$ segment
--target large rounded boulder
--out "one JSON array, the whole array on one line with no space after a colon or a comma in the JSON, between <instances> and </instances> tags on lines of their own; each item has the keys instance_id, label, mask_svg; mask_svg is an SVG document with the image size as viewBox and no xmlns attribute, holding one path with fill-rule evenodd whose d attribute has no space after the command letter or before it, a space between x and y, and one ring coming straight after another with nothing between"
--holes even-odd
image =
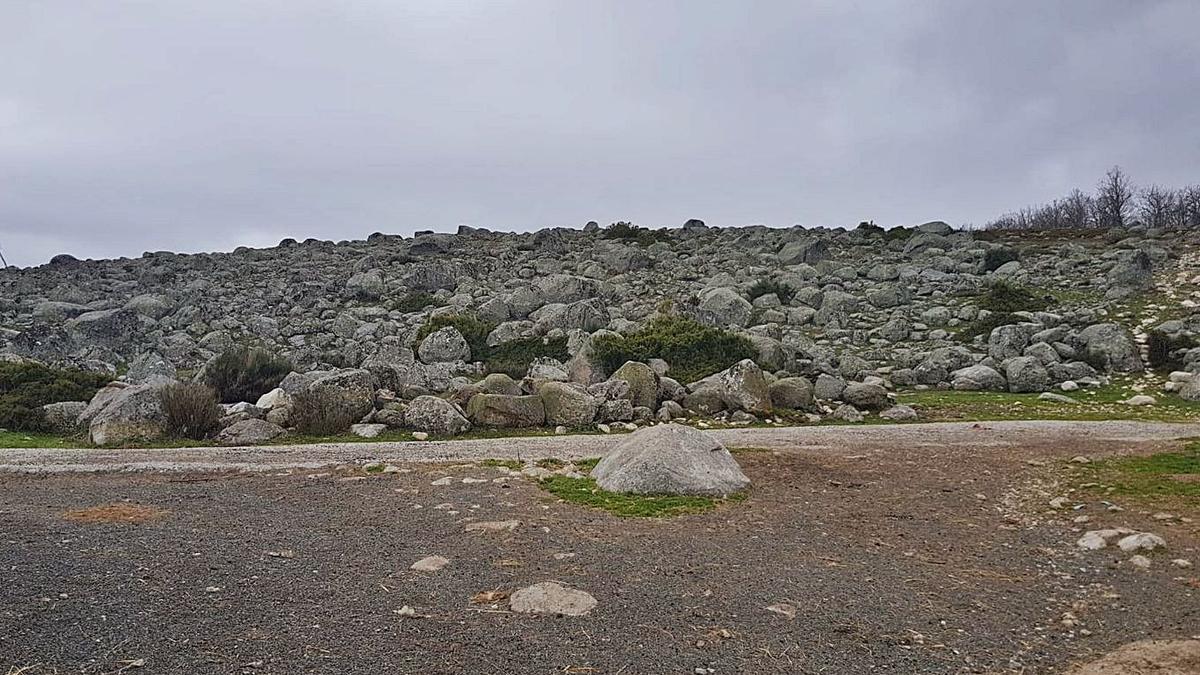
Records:
<instances>
[{"instance_id":1,"label":"large rounded boulder","mask_svg":"<svg viewBox=\"0 0 1200 675\"><path fill-rule=\"evenodd\" d=\"M690 427L676 424L666 424L642 429L629 435L601 460L590 474L600 488L612 492L648 494L723 496L745 490L751 484L731 454L714 438Z\"/></svg>"}]
</instances>

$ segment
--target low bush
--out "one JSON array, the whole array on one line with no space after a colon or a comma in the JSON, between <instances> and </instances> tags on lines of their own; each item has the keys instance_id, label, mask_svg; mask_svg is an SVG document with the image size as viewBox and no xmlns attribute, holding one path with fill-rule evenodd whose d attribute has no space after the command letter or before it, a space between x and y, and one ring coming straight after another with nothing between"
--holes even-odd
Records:
<instances>
[{"instance_id":1,"label":"low bush","mask_svg":"<svg viewBox=\"0 0 1200 675\"><path fill-rule=\"evenodd\" d=\"M653 230L637 226L627 222L617 222L602 230L601 237L607 239L619 240L634 243L645 246L661 241L666 241L670 240L670 234L663 230Z\"/></svg>"},{"instance_id":2,"label":"low bush","mask_svg":"<svg viewBox=\"0 0 1200 675\"><path fill-rule=\"evenodd\" d=\"M1019 253L1014 249L1006 247L994 247L987 249L984 255L984 269L988 272L994 271L1009 262L1015 261L1019 259Z\"/></svg>"},{"instance_id":3,"label":"low bush","mask_svg":"<svg viewBox=\"0 0 1200 675\"><path fill-rule=\"evenodd\" d=\"M992 284L980 298L977 304L981 308L993 312L1007 314L1022 311L1040 311L1049 307L1052 299L1045 295L1036 294L1033 290L1024 287L1004 280L999 280Z\"/></svg>"},{"instance_id":4,"label":"low bush","mask_svg":"<svg viewBox=\"0 0 1200 675\"><path fill-rule=\"evenodd\" d=\"M756 357L756 349L747 338L721 329L708 326L684 317L659 317L648 323L642 330L627 336L601 336L594 341L593 346L596 360L609 374L628 361L645 362L653 358L664 359L670 366L669 376L686 384L720 371L743 359Z\"/></svg>"},{"instance_id":5,"label":"low bush","mask_svg":"<svg viewBox=\"0 0 1200 675\"><path fill-rule=\"evenodd\" d=\"M1148 361L1153 370L1173 370L1182 368L1183 363L1172 354L1179 350L1191 349L1196 346L1196 340L1189 335L1171 335L1158 330L1150 330L1147 337Z\"/></svg>"},{"instance_id":6,"label":"low bush","mask_svg":"<svg viewBox=\"0 0 1200 675\"><path fill-rule=\"evenodd\" d=\"M418 342L434 332L448 326L454 327L462 334L470 347L473 360L483 362L489 372L508 374L517 379L525 376L532 361L538 358L552 358L562 361L569 359L566 337L547 339L539 337L521 338L493 346L487 345L487 337L496 325L465 315L431 316L416 334Z\"/></svg>"},{"instance_id":7,"label":"low bush","mask_svg":"<svg viewBox=\"0 0 1200 675\"><path fill-rule=\"evenodd\" d=\"M202 440L210 437L219 431L222 411L218 404L216 392L207 385L195 383L176 383L163 388L160 395L166 422L166 432L172 437Z\"/></svg>"},{"instance_id":8,"label":"low bush","mask_svg":"<svg viewBox=\"0 0 1200 675\"><path fill-rule=\"evenodd\" d=\"M495 325L468 315L438 315L429 317L419 330L416 337L418 343L429 335L445 327L453 327L461 333L469 346L473 360L484 360L488 352L487 336L494 329Z\"/></svg>"},{"instance_id":9,"label":"low bush","mask_svg":"<svg viewBox=\"0 0 1200 675\"><path fill-rule=\"evenodd\" d=\"M395 300L390 303L390 309L406 313L417 312L427 307L441 304L434 296L426 292L415 292L406 295Z\"/></svg>"},{"instance_id":10,"label":"low bush","mask_svg":"<svg viewBox=\"0 0 1200 675\"><path fill-rule=\"evenodd\" d=\"M311 436L331 436L344 433L359 420L344 398L335 389L319 386L293 395L293 406L290 419L300 433Z\"/></svg>"},{"instance_id":11,"label":"low bush","mask_svg":"<svg viewBox=\"0 0 1200 675\"><path fill-rule=\"evenodd\" d=\"M205 382L214 389L221 402L230 403L245 401L253 403L262 395L274 389L293 368L289 361L264 350L241 347L237 347L221 354L205 367Z\"/></svg>"},{"instance_id":12,"label":"low bush","mask_svg":"<svg viewBox=\"0 0 1200 675\"><path fill-rule=\"evenodd\" d=\"M790 285L772 280L758 280L747 291L747 297L752 302L759 297L774 293L784 305L790 303L796 292Z\"/></svg>"},{"instance_id":13,"label":"low bush","mask_svg":"<svg viewBox=\"0 0 1200 675\"><path fill-rule=\"evenodd\" d=\"M46 426L41 407L46 404L67 401L89 401L99 388L107 384L110 378L105 375L74 369L53 368L40 363L26 362L16 363L2 362L0 366L0 428L24 431L44 431Z\"/></svg>"},{"instance_id":14,"label":"low bush","mask_svg":"<svg viewBox=\"0 0 1200 675\"><path fill-rule=\"evenodd\" d=\"M484 359L488 372L495 373L505 373L518 380L525 376L532 361L538 358L552 358L565 362L569 357L566 337L548 339L534 337L514 340L487 349Z\"/></svg>"}]
</instances>

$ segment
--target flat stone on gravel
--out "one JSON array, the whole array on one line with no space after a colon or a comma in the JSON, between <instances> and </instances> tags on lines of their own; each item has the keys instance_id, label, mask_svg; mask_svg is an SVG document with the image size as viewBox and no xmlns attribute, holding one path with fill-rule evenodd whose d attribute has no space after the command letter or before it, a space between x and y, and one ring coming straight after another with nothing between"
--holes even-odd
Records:
<instances>
[{"instance_id":1,"label":"flat stone on gravel","mask_svg":"<svg viewBox=\"0 0 1200 675\"><path fill-rule=\"evenodd\" d=\"M506 520L502 521L484 521L468 523L465 527L465 532L512 532L520 526L520 520Z\"/></svg>"},{"instance_id":2,"label":"flat stone on gravel","mask_svg":"<svg viewBox=\"0 0 1200 675\"><path fill-rule=\"evenodd\" d=\"M510 608L513 612L527 614L578 616L587 615L597 604L595 598L587 592L571 588L557 582L549 581L532 585L514 592L510 598Z\"/></svg>"},{"instance_id":3,"label":"flat stone on gravel","mask_svg":"<svg viewBox=\"0 0 1200 675\"><path fill-rule=\"evenodd\" d=\"M436 572L440 570L448 564L449 560L444 557L437 555L432 555L424 558L414 563L410 568L415 571L424 572Z\"/></svg>"}]
</instances>

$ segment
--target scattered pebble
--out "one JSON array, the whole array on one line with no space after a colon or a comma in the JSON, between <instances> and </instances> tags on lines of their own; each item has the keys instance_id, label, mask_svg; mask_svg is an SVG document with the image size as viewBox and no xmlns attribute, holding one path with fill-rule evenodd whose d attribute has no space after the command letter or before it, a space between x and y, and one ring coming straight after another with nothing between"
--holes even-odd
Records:
<instances>
[{"instance_id":1,"label":"scattered pebble","mask_svg":"<svg viewBox=\"0 0 1200 675\"><path fill-rule=\"evenodd\" d=\"M440 570L448 564L450 560L438 555L430 555L414 563L410 568L415 571L424 572L436 572Z\"/></svg>"},{"instance_id":2,"label":"scattered pebble","mask_svg":"<svg viewBox=\"0 0 1200 675\"><path fill-rule=\"evenodd\" d=\"M580 616L588 614L597 604L596 599L587 592L569 587L554 581L547 581L517 590L509 599L511 610L516 613L535 614L548 614L566 616Z\"/></svg>"}]
</instances>

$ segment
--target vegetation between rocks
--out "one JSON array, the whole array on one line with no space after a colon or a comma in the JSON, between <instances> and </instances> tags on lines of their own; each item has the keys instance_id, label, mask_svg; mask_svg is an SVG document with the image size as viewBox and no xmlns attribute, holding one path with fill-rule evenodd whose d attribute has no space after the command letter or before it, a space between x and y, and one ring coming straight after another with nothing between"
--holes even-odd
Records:
<instances>
[{"instance_id":1,"label":"vegetation between rocks","mask_svg":"<svg viewBox=\"0 0 1200 675\"><path fill-rule=\"evenodd\" d=\"M294 368L288 360L261 349L237 347L223 353L211 361L205 368L205 381L215 390L220 401L226 403L234 403L243 401L254 402L261 396L275 388Z\"/></svg>"},{"instance_id":2,"label":"vegetation between rocks","mask_svg":"<svg viewBox=\"0 0 1200 675\"><path fill-rule=\"evenodd\" d=\"M626 336L603 335L593 342L595 357L603 369L612 373L627 361L645 362L655 358L664 360L672 366L669 375L678 381L685 383L694 381L723 370L744 359L753 358L756 354L753 344L743 336L701 324L691 319L675 316L666 316L653 319L641 330Z\"/></svg>"},{"instance_id":3,"label":"vegetation between rocks","mask_svg":"<svg viewBox=\"0 0 1200 675\"><path fill-rule=\"evenodd\" d=\"M203 440L219 432L222 414L215 391L207 385L192 383L176 383L163 388L161 392L161 403L163 409L167 434L172 437Z\"/></svg>"},{"instance_id":4,"label":"vegetation between rocks","mask_svg":"<svg viewBox=\"0 0 1200 675\"><path fill-rule=\"evenodd\" d=\"M0 428L24 431L46 431L46 424L41 406L63 401L89 401L99 389L109 381L109 376L75 369L60 369L33 362L2 362L0 366Z\"/></svg>"}]
</instances>

